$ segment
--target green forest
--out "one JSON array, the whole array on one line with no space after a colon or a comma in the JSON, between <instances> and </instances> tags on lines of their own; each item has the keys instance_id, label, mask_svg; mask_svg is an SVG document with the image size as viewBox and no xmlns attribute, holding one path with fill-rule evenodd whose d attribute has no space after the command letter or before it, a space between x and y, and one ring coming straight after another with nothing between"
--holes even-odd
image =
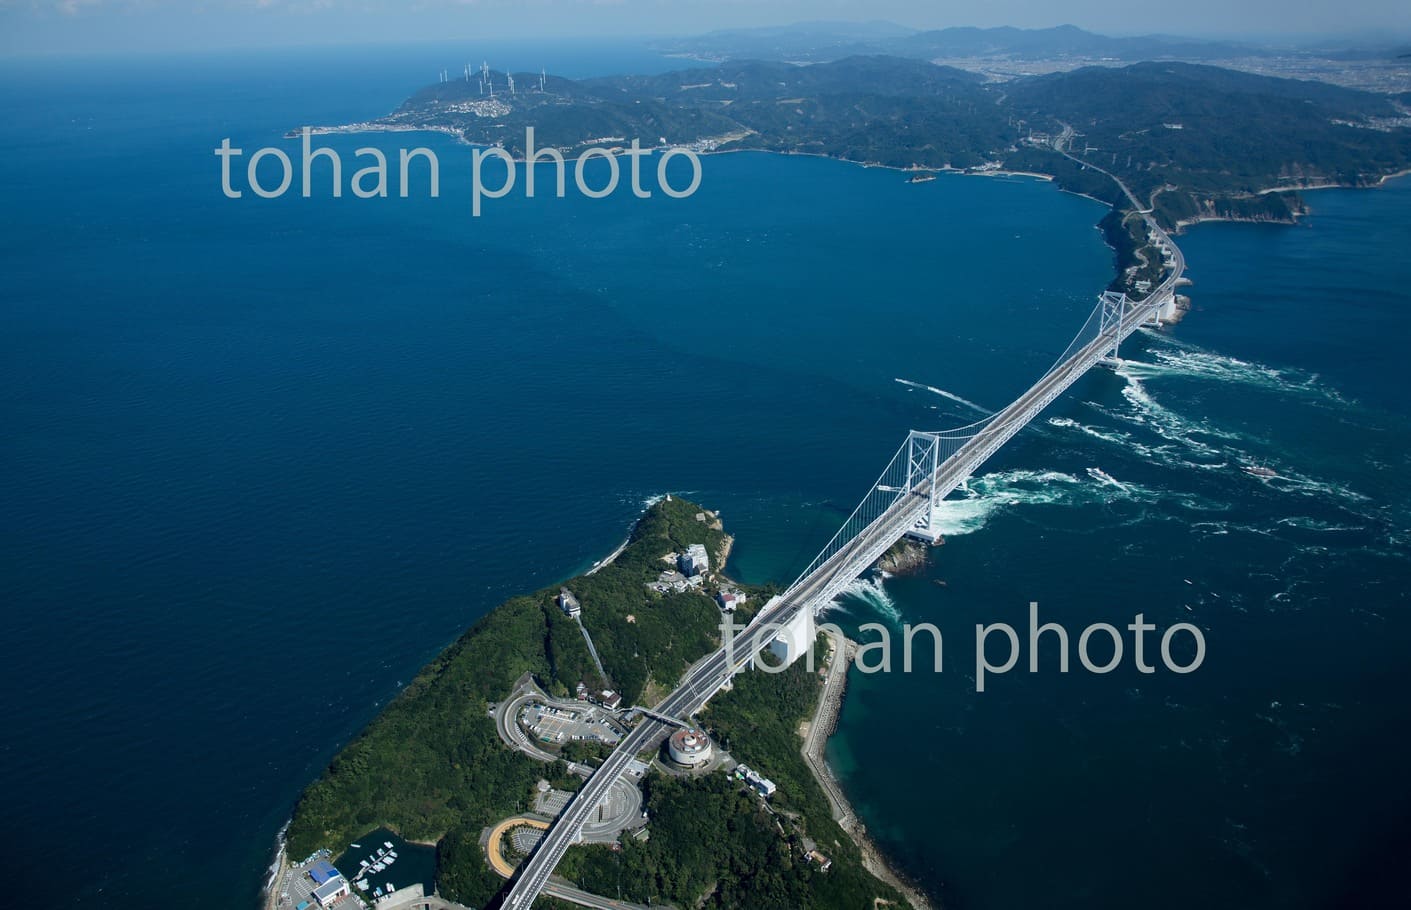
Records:
<instances>
[{"instance_id":1,"label":"green forest","mask_svg":"<svg viewBox=\"0 0 1411 910\"><path fill-rule=\"evenodd\" d=\"M807 66L744 60L650 76L622 76L576 81L553 78L544 93L520 93L493 117L464 110L482 98L477 82L454 81L426 87L383 121L391 125L430 125L460 131L471 143L499 144L521 155L525 127L534 126L537 145L573 146L638 137L644 145L710 143L723 150L751 149L814 154L901 168L971 168L987 164L1053 175L1065 188L1115 202L1110 182L1041 146L1068 127L1076 132L1069 148L1078 156L1118 176L1144 201L1159 193L1157 216L1167 228L1195 214L1286 219L1300 209L1298 199L1262 191L1333 182L1360 186L1411 166L1411 131L1393 97L1311 81L1276 78L1204 65L1168 62L1092 67L989 83L972 73L915 59L874 55L848 57Z\"/></svg>"},{"instance_id":2,"label":"green forest","mask_svg":"<svg viewBox=\"0 0 1411 910\"><path fill-rule=\"evenodd\" d=\"M575 623L557 608L558 585L499 605L428 665L361 734L339 752L297 803L287 835L290 856L302 857L323 846L336 851L383 824L411 840L438 843L437 882L442 895L476 908L489 902L504 884L486 865L478 840L484 827L528 808L535 783L542 777L572 787L563 762L551 767L507 748L498 737L489 706L509 694L522 674L531 673L542 686L566 695L581 680L594 685L599 678ZM689 664L716 646L720 611L704 593L658 594L645 586L668 566L661 557L700 542L716 558L727 540L715 517L696 505L673 497L653 505L634 527L628 546L610 566L564 583L576 594L612 685L632 704L652 685L669 689ZM751 741L744 760L755 761L789 791L779 804L807 813L820 843L837 843L838 864L827 879L829 893L881 887L847 858L851 856L798 752L799 739L790 732L816 699L816 677L791 673L776 677L748 673L709 710L719 736ZM729 849L767 844L771 855L790 853L774 827L758 825L759 807L743 803L739 786L720 778L674 791L672 781L657 781L648 795L656 846L632 844L630 850L670 844L677 809L702 799L745 840ZM670 892L674 899L694 884L731 874L747 881L751 875L734 854L712 853ZM802 869L782 879L780 887L804 888L810 873ZM590 863L584 873L594 883L607 873ZM855 906L815 902L769 906Z\"/></svg>"},{"instance_id":3,"label":"green forest","mask_svg":"<svg viewBox=\"0 0 1411 910\"><path fill-rule=\"evenodd\" d=\"M683 779L654 772L645 782L650 837L644 842L628 838L620 850L597 845L571 848L559 870L592 892L642 903L668 903L681 907L738 908L742 910L795 910L801 908L848 910L872 906L875 898L901 902L900 895L864 870L858 848L832 819L828 802L800 754L799 723L813 714L822 682L801 660L781 674L745 673L738 676L732 689L713 698L702 719L718 744L777 783L779 789L767 804L744 785L721 773ZM833 863L826 873L805 860L800 845L806 835ZM826 639L820 639L817 654L826 653Z\"/></svg>"}]
</instances>

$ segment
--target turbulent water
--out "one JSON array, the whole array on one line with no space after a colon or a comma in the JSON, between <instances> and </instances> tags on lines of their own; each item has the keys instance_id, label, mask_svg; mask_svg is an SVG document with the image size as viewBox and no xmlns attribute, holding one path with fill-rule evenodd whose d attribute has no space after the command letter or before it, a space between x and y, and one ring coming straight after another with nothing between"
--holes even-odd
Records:
<instances>
[{"instance_id":1,"label":"turbulent water","mask_svg":"<svg viewBox=\"0 0 1411 910\"><path fill-rule=\"evenodd\" d=\"M943 673L856 675L830 755L875 837L917 880L953 907L1321 907L1396 904L1409 798L1402 762L1407 744L1407 584L1411 579L1411 422L1393 378L1403 342L1411 333L1404 248L1411 242L1411 188L1404 180L1379 191L1314 193L1314 215L1298 228L1217 224L1198 227L1181 242L1191 266L1195 311L1175 331L1146 332L1127 347L1121 367L1094 375L1009 448L944 510L948 539L921 578L864 578L828 612L844 625L934 622L946 632ZM1039 674L1029 674L1028 602L1075 634L1095 621L1125 627L1139 611L1159 627L1195 622L1209 643L1205 662L1192 676L1136 673L1128 635L1126 662L1109 677L1061 672L1052 635L1041 644ZM984 695L975 694L975 623L1011 622L1025 638L1017 672L988 678Z\"/></svg>"},{"instance_id":2,"label":"turbulent water","mask_svg":"<svg viewBox=\"0 0 1411 910\"><path fill-rule=\"evenodd\" d=\"M1014 398L1063 348L1110 277L1110 256L1093 228L1102 208L1033 180L953 178L909 186L894 173L815 159L740 154L707 158L701 192L689 200L506 198L469 217L467 151L440 136L419 138L443 156L444 199L223 199L213 149L223 137L258 148L299 123L361 120L384 112L466 49L426 47L375 56L337 52L179 61L6 63L0 85L0 192L11 214L0 250L0 394L6 426L0 566L7 601L0 786L20 864L5 876L13 902L146 909L155 893L202 892L209 907L247 908L255 897L273 838L301 787L441 647L501 598L581 570L610 550L647 499L669 489L719 508L737 538L733 570L751 580L791 578L833 532L908 430L964 424ZM947 505L948 539L923 577L863 578L831 611L844 624L933 621L946 631L945 672L855 678L831 756L875 837L907 873L957 906L1313 906L1377 892L1402 848L1407 543L1407 416L1389 379L1408 333L1406 184L1373 193L1319 193L1307 227L1199 226L1185 241L1197 308L1179 329L1134 338L1121 368L1088 376ZM1210 645L1205 667L1191 676L1008 674L976 696L967 639L974 622L1022 622L1031 599L1053 620L1198 622ZM671 65L657 58L566 48L498 48L491 62L576 75ZM336 136L331 148L397 147L399 137Z\"/></svg>"}]
</instances>

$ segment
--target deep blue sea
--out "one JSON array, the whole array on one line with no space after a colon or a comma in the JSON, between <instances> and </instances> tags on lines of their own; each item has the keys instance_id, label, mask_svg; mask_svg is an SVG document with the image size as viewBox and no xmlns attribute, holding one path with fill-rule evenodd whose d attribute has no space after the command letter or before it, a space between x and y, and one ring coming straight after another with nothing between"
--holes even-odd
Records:
<instances>
[{"instance_id":1,"label":"deep blue sea","mask_svg":"<svg viewBox=\"0 0 1411 910\"><path fill-rule=\"evenodd\" d=\"M0 566L6 656L0 667L0 802L7 816L7 903L144 910L186 893L219 910L253 907L273 840L300 790L430 657L501 599L581 570L615 546L649 497L673 490L720 509L738 540L732 569L747 580L792 579L830 535L909 430L958 425L1011 399L1053 362L1110 278L1111 256L1093 227L1103 208L1032 179L950 177L914 187L893 173L818 159L749 154L706 157L701 190L689 200L504 198L469 216L469 150L439 135L416 137L442 157L442 199L223 198L215 145L277 145L290 127L374 118L464 59L575 76L679 66L626 47L428 45L396 49L0 62ZM1407 847L1407 670L1411 419L1391 378L1411 334L1409 182L1373 191L1312 193L1314 214L1298 227L1203 224L1184 238L1195 309L1179 328L1134 339L1122 367L1093 373L999 455L949 510L950 534L923 578L864 579L829 614L843 625L932 621L946 631L945 672L854 677L831 757L875 838L907 874L954 907L1316 907L1365 903L1388 893ZM1025 621L1028 602L1069 625L1197 622L1209 642L1205 665L1191 676L1058 673L1054 658L973 689L973 624ZM347 155L364 144L394 151L406 136L343 136L320 140Z\"/></svg>"}]
</instances>

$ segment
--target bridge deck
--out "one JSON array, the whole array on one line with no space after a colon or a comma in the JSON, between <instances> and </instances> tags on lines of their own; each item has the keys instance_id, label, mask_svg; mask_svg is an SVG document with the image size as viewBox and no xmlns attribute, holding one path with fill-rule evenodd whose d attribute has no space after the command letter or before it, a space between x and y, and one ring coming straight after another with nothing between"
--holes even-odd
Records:
<instances>
[{"instance_id":1,"label":"bridge deck","mask_svg":"<svg viewBox=\"0 0 1411 910\"><path fill-rule=\"evenodd\" d=\"M574 797L521 870L502 906L512 910L526 910L544 889L552 872L604 795L636 755L669 728L660 718L683 718L695 712L777 634L777 629L803 610L826 604L915 526L932 502L952 492L1032 419L1150 318L1172 296L1184 270L1184 257L1148 213L1143 217L1174 251L1171 276L1135 306L1127 318L1109 326L1042 377L1027 392L989 420L937 469L936 473L897 499L886 511L790 587L772 606L755 617L731 647L723 647L693 667L677 688L628 735Z\"/></svg>"}]
</instances>

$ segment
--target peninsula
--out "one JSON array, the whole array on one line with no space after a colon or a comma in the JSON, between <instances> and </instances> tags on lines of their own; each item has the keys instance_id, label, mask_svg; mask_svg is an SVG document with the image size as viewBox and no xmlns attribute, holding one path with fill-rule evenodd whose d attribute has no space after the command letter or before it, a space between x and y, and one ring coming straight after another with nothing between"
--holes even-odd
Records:
<instances>
[{"instance_id":1,"label":"peninsula","mask_svg":"<svg viewBox=\"0 0 1411 910\"><path fill-rule=\"evenodd\" d=\"M422 671L364 732L342 750L299 800L286 832L287 857L310 859L297 865L282 859L267 895L270 909L292 908L315 884L312 871L383 829L411 843L435 844L434 887L442 906L485 907L493 902L517 864L595 766L642 717L638 704L654 704L697 659L716 649L723 615L744 622L774 591L735 583L721 572L730 543L717 514L669 495L649 507L615 557L581 576L496 607ZM821 740L804 732L830 729L845 674L836 654L818 674L799 661L782 674L744 673L691 722L692 729L641 755L566 856L543 900L606 906L596 894L639 905L736 908L844 908L903 903L902 884L880 863L830 778L820 759ZM337 879L353 886L373 877L344 861ZM405 890L413 901L425 887Z\"/></svg>"},{"instance_id":2,"label":"peninsula","mask_svg":"<svg viewBox=\"0 0 1411 910\"><path fill-rule=\"evenodd\" d=\"M1049 177L1064 189L1090 196L1114 207L1102 230L1119 257L1115 289L1139 295L1154 281L1160 254L1140 216L1148 212L1169 233L1209 219L1291 222L1308 209L1299 190L1330 186L1371 186L1411 168L1411 111L1404 96L1174 61L1094 66L998 81L968 70L905 57L866 54L799 66L781 61L735 60L657 75L570 80L541 73L512 73L467 67L463 75L427 85L387 116L367 122L314 128L315 132L428 130L449 133L471 144L500 147L522 159L527 128L533 128L537 148L552 147L567 155L591 145L623 152L637 139L645 147L680 146L700 153L751 150L816 155L907 171L916 182L941 170L990 175L1018 173Z\"/></svg>"}]
</instances>

